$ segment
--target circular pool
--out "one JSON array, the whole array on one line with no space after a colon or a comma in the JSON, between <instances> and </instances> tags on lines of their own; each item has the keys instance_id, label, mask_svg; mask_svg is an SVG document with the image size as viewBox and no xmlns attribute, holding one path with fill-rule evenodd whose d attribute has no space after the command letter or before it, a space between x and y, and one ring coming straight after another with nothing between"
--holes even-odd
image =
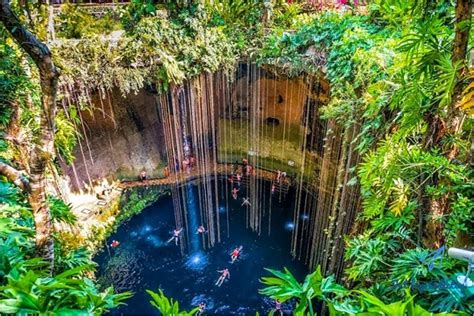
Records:
<instances>
[{"instance_id":1,"label":"circular pool","mask_svg":"<svg viewBox=\"0 0 474 316\"><path fill-rule=\"evenodd\" d=\"M110 245L113 239L120 242L119 247L106 249L95 256L95 260L99 265L96 277L103 286L113 285L116 291L132 291L135 295L127 301L127 305L113 311L114 315L129 314L159 314L149 302L151 297L146 293L147 288L154 291L162 289L166 295L178 301L182 309L190 310L202 302L206 302L206 313L222 315L235 314L250 314L255 315L256 311L266 313L276 305L271 299L261 296L257 291L263 287L259 280L263 276L270 275L264 268L279 269L286 267L301 281L308 269L299 261L292 259L290 252L293 212L292 198L289 196L286 201L280 202L278 197L264 197L272 200L266 204L266 208L271 208L271 224L265 216L261 236L246 227L246 210L240 200L234 200L230 196L221 195L219 199L221 216L221 242L216 244L213 248L204 250L200 243L200 250L182 255L179 246L175 245L174 241L168 242L175 227L172 197L164 197L123 224L119 228L106 242ZM231 277L218 288L215 284L220 275L217 271L228 267ZM242 254L235 263L231 263L230 252L239 245L243 247ZM292 306L288 303L283 305L283 310L290 314ZM227 211L229 216L229 230L227 231ZM270 226L271 235L267 234ZM190 236L196 232L188 232Z\"/></svg>"}]
</instances>

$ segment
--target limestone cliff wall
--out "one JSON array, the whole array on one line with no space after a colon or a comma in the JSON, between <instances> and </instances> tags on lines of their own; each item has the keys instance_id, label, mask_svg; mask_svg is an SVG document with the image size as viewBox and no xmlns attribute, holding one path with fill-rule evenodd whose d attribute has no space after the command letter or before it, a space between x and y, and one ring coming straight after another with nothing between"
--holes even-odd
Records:
<instances>
[{"instance_id":1,"label":"limestone cliff wall","mask_svg":"<svg viewBox=\"0 0 474 316\"><path fill-rule=\"evenodd\" d=\"M69 177L71 188L76 190L93 181L104 178L136 178L143 169L151 176L161 175L166 155L163 136L162 126L156 106L156 96L152 93L143 90L138 93L124 97L116 90L101 98L98 94L92 97L91 111L83 111L81 114L83 122L82 131L82 138L75 150L76 161L70 166L63 166L64 173Z\"/></svg>"}]
</instances>

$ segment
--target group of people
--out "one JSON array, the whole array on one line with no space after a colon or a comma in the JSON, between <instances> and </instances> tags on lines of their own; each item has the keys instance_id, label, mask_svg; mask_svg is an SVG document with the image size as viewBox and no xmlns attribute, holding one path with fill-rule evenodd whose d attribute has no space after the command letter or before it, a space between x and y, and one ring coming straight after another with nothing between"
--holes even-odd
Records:
<instances>
[{"instance_id":1,"label":"group of people","mask_svg":"<svg viewBox=\"0 0 474 316\"><path fill-rule=\"evenodd\" d=\"M181 233L183 230L183 228L175 228L173 232L171 237L167 242L168 244L173 241L174 241L176 246L178 246L181 235ZM207 232L206 228L202 225L200 225L197 229L196 234L203 234L207 233Z\"/></svg>"},{"instance_id":2,"label":"group of people","mask_svg":"<svg viewBox=\"0 0 474 316\"><path fill-rule=\"evenodd\" d=\"M235 164L236 165L232 165L232 173L228 180L232 184L232 188L231 193L234 200L238 200L238 193L241 188L241 183L244 176L248 176L255 175L255 170L252 165L249 164L248 159L244 158L243 157L241 166L237 160ZM243 202L242 206L246 205L250 206L249 198L243 198Z\"/></svg>"},{"instance_id":3,"label":"group of people","mask_svg":"<svg viewBox=\"0 0 474 316\"><path fill-rule=\"evenodd\" d=\"M182 170L188 174L190 174L192 170L196 165L196 161L195 157L191 155L183 160L180 165L178 158L175 158L174 171L174 172L178 173L181 169ZM139 175L138 178L140 182L144 182L145 181L149 179L145 170L142 170ZM165 178L169 177L171 174L170 168L166 165L163 169L163 174Z\"/></svg>"},{"instance_id":4,"label":"group of people","mask_svg":"<svg viewBox=\"0 0 474 316\"><path fill-rule=\"evenodd\" d=\"M220 275L215 284L218 287L222 286L225 281L230 279L230 272L227 267L217 271ZM231 264L235 263L241 255L243 248L242 244L238 247L234 248L230 254ZM173 230L172 237L166 242L169 243L173 241L178 245L181 234L184 228L177 228ZM202 315L205 311L206 307L206 302L201 302L198 306L198 315ZM275 303L274 313L278 313L280 315L284 315L281 311L281 304L277 299ZM197 230L196 234L203 234L207 232L204 226L200 225ZM120 242L114 239L110 245L113 248L117 248L120 244Z\"/></svg>"},{"instance_id":5,"label":"group of people","mask_svg":"<svg viewBox=\"0 0 474 316\"><path fill-rule=\"evenodd\" d=\"M217 270L217 272L221 274L220 275L216 283L214 284L219 287L220 287L225 281L230 279L230 272L228 268L224 268L223 270ZM231 257L231 263L233 263L237 260L241 253L244 246L240 246L236 248L230 253ZM198 311L197 315L202 315L204 312L206 308L206 304L205 302L201 302L198 306Z\"/></svg>"},{"instance_id":6,"label":"group of people","mask_svg":"<svg viewBox=\"0 0 474 316\"><path fill-rule=\"evenodd\" d=\"M181 165L177 157L175 160L174 170L176 173L182 170L187 173L190 174L192 170L196 165L196 158L192 155L188 155L190 156L185 157L181 163Z\"/></svg>"},{"instance_id":7,"label":"group of people","mask_svg":"<svg viewBox=\"0 0 474 316\"><path fill-rule=\"evenodd\" d=\"M109 195L111 194L113 189L111 185L110 186L106 180L105 180L101 182L97 184L99 185L94 186L94 192L95 190L96 198L99 200L106 200Z\"/></svg>"},{"instance_id":8,"label":"group of people","mask_svg":"<svg viewBox=\"0 0 474 316\"><path fill-rule=\"evenodd\" d=\"M230 279L230 273L228 268L224 268L223 270L218 270L217 272L221 273L215 285L219 287L227 280ZM243 247L244 246L240 246L236 248L230 253L231 259L231 264L232 264L238 259L241 254Z\"/></svg>"}]
</instances>

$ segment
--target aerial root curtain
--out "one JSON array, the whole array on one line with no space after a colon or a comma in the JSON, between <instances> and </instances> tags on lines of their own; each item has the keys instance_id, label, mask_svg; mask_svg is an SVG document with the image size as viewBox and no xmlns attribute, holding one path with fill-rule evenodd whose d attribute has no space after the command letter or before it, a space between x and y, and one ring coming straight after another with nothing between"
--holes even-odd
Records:
<instances>
[{"instance_id":1,"label":"aerial root curtain","mask_svg":"<svg viewBox=\"0 0 474 316\"><path fill-rule=\"evenodd\" d=\"M272 171L279 170L290 175L295 192L293 230L291 243L292 255L308 264L311 269L320 264L324 271L340 273L344 246L343 236L349 232L359 206L358 185L350 185L349 181L353 178L353 168L359 160L353 141L358 132L358 126L343 127L333 120L321 120L319 110L328 101L329 88L324 79L314 76L303 76L292 79L280 77L253 64L240 64L232 77L221 71L213 74L205 73L179 86L172 86L168 92L159 96L157 106L160 112L171 174L177 181L186 172L196 173L200 211L198 222L206 227L209 234L204 240L204 247L211 247L222 240L222 231L229 233L229 215L227 206L225 214L219 212L218 196L232 190L232 184L226 181L224 186L218 186L217 177L222 164L233 165L233 170L237 170L244 159L254 168ZM264 184L265 179L247 174L248 180L238 193L250 202L245 205L247 226L258 234L270 234L272 203L278 203L278 192L268 192ZM177 183L173 188L176 225L185 228L182 247L184 253L194 229L188 222L188 191ZM221 229L220 225L225 225L227 229Z\"/></svg>"}]
</instances>

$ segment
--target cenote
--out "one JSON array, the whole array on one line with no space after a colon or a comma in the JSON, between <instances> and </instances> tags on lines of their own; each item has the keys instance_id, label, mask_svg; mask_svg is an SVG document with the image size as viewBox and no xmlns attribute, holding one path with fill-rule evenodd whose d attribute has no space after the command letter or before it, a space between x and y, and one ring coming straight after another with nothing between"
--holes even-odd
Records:
<instances>
[{"instance_id":1,"label":"cenote","mask_svg":"<svg viewBox=\"0 0 474 316\"><path fill-rule=\"evenodd\" d=\"M167 316L244 315L352 316L359 315L474 315L474 132L474 45L473 0L431 1L387 0L88 0L17 1L0 0L0 315L163 315Z\"/></svg>"},{"instance_id":2,"label":"cenote","mask_svg":"<svg viewBox=\"0 0 474 316\"><path fill-rule=\"evenodd\" d=\"M275 307L275 302L267 297L261 296L257 291L263 287L259 281L260 277L270 275L264 268L279 269L288 268L300 281L309 269L300 261L291 257L290 250L291 237L293 229L293 199L291 191L288 197L280 202L278 195L271 196L269 183L265 183L265 195L261 197L268 199L266 214L271 210L271 223L268 216L262 219L263 230L260 235L246 226L246 206L242 206L242 196L234 201L230 192L224 192L226 179L221 179L219 183L219 205L221 236L222 240L210 249L203 249L202 236L196 233L199 224L196 218L199 206L195 199L195 209L188 203L188 220L189 232L182 231L189 237L189 247L181 254L180 247L175 245L174 241L167 243L172 235L175 225L173 200L171 196L165 196L120 226L117 231L108 238L107 243L117 240L121 244L116 248L107 247L94 258L99 265L97 276L99 283L104 286L113 285L117 291L131 291L135 294L125 305L113 311L113 315L128 314L157 314L156 310L149 304L150 298L145 289L157 290L161 289L168 295L179 301L182 308L190 310L202 302L206 303L206 313L211 314L252 314L257 311L266 312ZM228 267L231 277L220 287L215 285L220 273L216 272ZM242 254L235 263L231 263L230 253L238 246L243 246ZM290 302L282 305L283 311L290 314L294 304ZM186 189L192 188L194 195L198 195L197 184L188 183ZM227 229L227 212L230 225Z\"/></svg>"}]
</instances>

